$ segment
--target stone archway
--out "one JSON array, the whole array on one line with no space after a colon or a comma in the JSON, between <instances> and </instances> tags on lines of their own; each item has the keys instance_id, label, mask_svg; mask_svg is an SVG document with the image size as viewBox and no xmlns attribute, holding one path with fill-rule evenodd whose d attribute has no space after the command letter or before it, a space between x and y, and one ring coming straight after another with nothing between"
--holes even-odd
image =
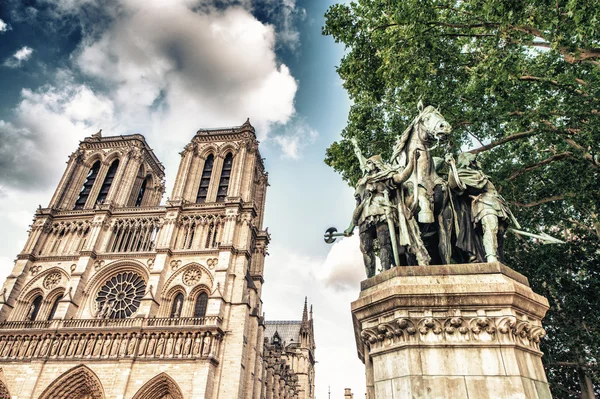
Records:
<instances>
[{"instance_id":1,"label":"stone archway","mask_svg":"<svg viewBox=\"0 0 600 399\"><path fill-rule=\"evenodd\" d=\"M153 378L141 387L132 399L184 399L180 389L176 382L169 376L165 373L161 373Z\"/></svg>"},{"instance_id":2,"label":"stone archway","mask_svg":"<svg viewBox=\"0 0 600 399\"><path fill-rule=\"evenodd\" d=\"M0 399L11 399L11 396L9 392L8 388L4 382L0 380Z\"/></svg>"},{"instance_id":3,"label":"stone archway","mask_svg":"<svg viewBox=\"0 0 600 399\"><path fill-rule=\"evenodd\" d=\"M71 369L64 373L48 386L38 399L104 399L104 391L101 382L93 371L83 364Z\"/></svg>"}]
</instances>

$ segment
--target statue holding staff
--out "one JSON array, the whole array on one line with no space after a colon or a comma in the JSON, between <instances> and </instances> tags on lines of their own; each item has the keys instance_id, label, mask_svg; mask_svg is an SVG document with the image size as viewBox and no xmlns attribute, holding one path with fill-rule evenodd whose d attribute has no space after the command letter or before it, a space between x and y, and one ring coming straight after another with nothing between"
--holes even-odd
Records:
<instances>
[{"instance_id":1,"label":"statue holding staff","mask_svg":"<svg viewBox=\"0 0 600 399\"><path fill-rule=\"evenodd\" d=\"M343 234L349 236L353 234L354 227L358 225L361 245L367 276L369 278L374 276L376 262L374 240L379 241L379 256L383 270L388 270L391 266L400 264L396 227L398 223L398 217L397 208L394 200L396 188L404 182L412 172L414 163L412 158L406 168L392 167L383 162L380 155L376 155L367 159L362 154L355 139L352 139L355 153L358 158L364 174L356 186L355 196L357 203L350 225Z\"/></svg>"}]
</instances>

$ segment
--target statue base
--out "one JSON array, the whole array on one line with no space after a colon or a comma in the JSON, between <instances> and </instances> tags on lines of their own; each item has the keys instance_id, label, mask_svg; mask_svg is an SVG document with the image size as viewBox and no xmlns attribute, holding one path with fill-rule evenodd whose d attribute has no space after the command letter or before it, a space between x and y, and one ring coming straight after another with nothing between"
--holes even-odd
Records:
<instances>
[{"instance_id":1,"label":"statue base","mask_svg":"<svg viewBox=\"0 0 600 399\"><path fill-rule=\"evenodd\" d=\"M551 398L539 348L539 340L546 334L540 323L549 307L546 299L531 290L527 278L500 263L457 264L459 265L395 267L361 283L361 294L351 305L358 355L366 365L367 399L433 398L512 399Z\"/></svg>"}]
</instances>

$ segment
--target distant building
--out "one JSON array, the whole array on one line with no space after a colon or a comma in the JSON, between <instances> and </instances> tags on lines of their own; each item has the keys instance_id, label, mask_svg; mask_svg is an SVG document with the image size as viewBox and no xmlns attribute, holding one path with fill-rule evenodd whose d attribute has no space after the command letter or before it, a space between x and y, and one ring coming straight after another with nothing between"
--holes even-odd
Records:
<instances>
[{"instance_id":1,"label":"distant building","mask_svg":"<svg viewBox=\"0 0 600 399\"><path fill-rule=\"evenodd\" d=\"M0 399L229 399L234 398L263 399L314 398L314 344L312 319L304 315L297 337L279 346L272 343L271 324L263 321L261 296L266 252L270 237L262 225L268 181L253 128L248 121L239 127L199 130L183 151L173 191L165 206L160 204L164 191L164 169L141 134L102 138L101 132L84 139L68 161L65 172L48 207L37 209L28 239L0 293Z\"/></svg>"}]
</instances>

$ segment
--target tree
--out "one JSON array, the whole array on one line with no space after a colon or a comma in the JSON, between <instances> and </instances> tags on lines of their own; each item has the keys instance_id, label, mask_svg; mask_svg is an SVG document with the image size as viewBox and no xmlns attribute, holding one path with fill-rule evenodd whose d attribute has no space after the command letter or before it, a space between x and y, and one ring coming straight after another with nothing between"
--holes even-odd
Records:
<instances>
[{"instance_id":1,"label":"tree","mask_svg":"<svg viewBox=\"0 0 600 399\"><path fill-rule=\"evenodd\" d=\"M334 5L327 11L324 32L347 47L338 71L353 102L342 139L328 147L325 161L353 185L359 177L360 169L352 154L349 138L356 137L366 154L389 156L394 141L416 114L418 99L438 107L454 128L448 149L470 148L510 204L519 221L530 230L545 231L566 241L565 245L545 246L511 236L506 244L507 263L529 277L533 289L549 299L551 307L544 321L548 334L542 345L545 365L553 394L556 398L589 397L600 393L600 375L597 362L600 348L600 144L600 3L581 0L362 0L356 3Z\"/></svg>"}]
</instances>

